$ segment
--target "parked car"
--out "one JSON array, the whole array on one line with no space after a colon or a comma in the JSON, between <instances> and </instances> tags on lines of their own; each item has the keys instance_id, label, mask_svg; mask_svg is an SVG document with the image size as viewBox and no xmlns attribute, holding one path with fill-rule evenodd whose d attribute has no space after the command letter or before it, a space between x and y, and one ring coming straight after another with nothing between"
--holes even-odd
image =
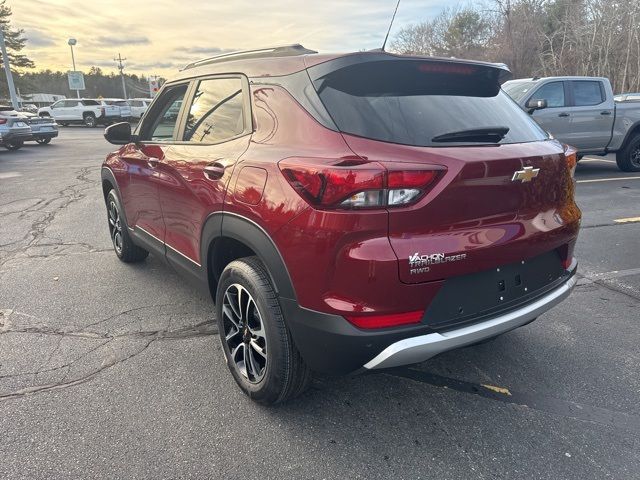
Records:
<instances>
[{"instance_id":1,"label":"parked car","mask_svg":"<svg viewBox=\"0 0 640 480\"><path fill-rule=\"evenodd\" d=\"M7 150L19 150L23 145L31 136L31 129L26 120L21 114L14 110L13 106L0 106L0 145L4 146Z\"/></svg>"},{"instance_id":2,"label":"parked car","mask_svg":"<svg viewBox=\"0 0 640 480\"><path fill-rule=\"evenodd\" d=\"M129 121L132 117L132 112L131 108L129 104L126 100L122 99L112 98L105 98L100 100L102 105L114 107L112 106L118 107L118 121Z\"/></svg>"},{"instance_id":3,"label":"parked car","mask_svg":"<svg viewBox=\"0 0 640 480\"><path fill-rule=\"evenodd\" d=\"M94 127L100 124L107 124L112 122L110 115L113 111L113 118L119 119L119 108L114 106L110 107L104 106L96 100L90 99L64 99L56 102L49 106L38 109L38 115L42 117L53 117L58 124L65 126L72 124L83 124L89 127Z\"/></svg>"},{"instance_id":4,"label":"parked car","mask_svg":"<svg viewBox=\"0 0 640 480\"><path fill-rule=\"evenodd\" d=\"M562 142L569 144L577 148L580 157L588 154L601 155L616 153L618 167L623 171L632 172L640 171L640 105L626 102L620 103L614 101L613 93L609 80L601 77L548 77L508 81L503 85L504 90L542 126Z\"/></svg>"},{"instance_id":5,"label":"parked car","mask_svg":"<svg viewBox=\"0 0 640 480\"><path fill-rule=\"evenodd\" d=\"M23 104L21 108L21 112L37 114L38 108L35 104Z\"/></svg>"},{"instance_id":6,"label":"parked car","mask_svg":"<svg viewBox=\"0 0 640 480\"><path fill-rule=\"evenodd\" d=\"M26 141L34 141L40 144L46 144L50 143L52 139L58 136L58 126L55 120L50 117L41 117L35 114L23 112L22 115L26 122L31 128L31 137Z\"/></svg>"},{"instance_id":7,"label":"parked car","mask_svg":"<svg viewBox=\"0 0 640 480\"><path fill-rule=\"evenodd\" d=\"M298 45L223 55L192 64L164 85L133 134L129 122L107 127L104 138L121 147L105 159L101 173L109 230L116 255L124 262L140 262L151 252L169 263L214 299L220 342L230 371L240 388L255 401L271 405L302 393L313 371L336 374L374 370L421 362L445 351L485 341L528 323L567 297L576 283L574 250L581 214L573 199L576 152L551 137L503 92L499 85L511 75L504 65L470 61L396 55L379 51L323 56Z\"/></svg>"},{"instance_id":8,"label":"parked car","mask_svg":"<svg viewBox=\"0 0 640 480\"><path fill-rule=\"evenodd\" d=\"M127 101L131 108L131 115L133 119L140 119L144 113L145 113L152 101L152 99L144 98L137 98L128 100Z\"/></svg>"},{"instance_id":9,"label":"parked car","mask_svg":"<svg viewBox=\"0 0 640 480\"><path fill-rule=\"evenodd\" d=\"M640 102L640 93L625 93L614 96L614 100L617 102Z\"/></svg>"}]
</instances>

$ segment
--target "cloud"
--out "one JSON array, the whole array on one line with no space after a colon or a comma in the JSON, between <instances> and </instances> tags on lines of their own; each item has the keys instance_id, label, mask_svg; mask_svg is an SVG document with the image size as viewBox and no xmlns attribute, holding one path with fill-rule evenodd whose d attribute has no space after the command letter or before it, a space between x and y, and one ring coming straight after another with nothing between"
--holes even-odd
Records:
<instances>
[{"instance_id":1,"label":"cloud","mask_svg":"<svg viewBox=\"0 0 640 480\"><path fill-rule=\"evenodd\" d=\"M32 29L25 29L25 36L27 39L27 45L30 47L49 47L55 45L57 42L51 37L45 33L41 31L36 30Z\"/></svg>"},{"instance_id":2,"label":"cloud","mask_svg":"<svg viewBox=\"0 0 640 480\"><path fill-rule=\"evenodd\" d=\"M96 40L95 44L101 46L107 47L111 46L134 45L145 45L150 43L149 37L143 36L137 36L127 37L115 36L111 37L105 36L98 36Z\"/></svg>"},{"instance_id":3,"label":"cloud","mask_svg":"<svg viewBox=\"0 0 640 480\"><path fill-rule=\"evenodd\" d=\"M144 63L129 62L129 64L125 66L125 71L127 66L137 71L143 71L157 69L173 69L184 66L183 65L168 61L165 62L159 61L158 62Z\"/></svg>"}]
</instances>

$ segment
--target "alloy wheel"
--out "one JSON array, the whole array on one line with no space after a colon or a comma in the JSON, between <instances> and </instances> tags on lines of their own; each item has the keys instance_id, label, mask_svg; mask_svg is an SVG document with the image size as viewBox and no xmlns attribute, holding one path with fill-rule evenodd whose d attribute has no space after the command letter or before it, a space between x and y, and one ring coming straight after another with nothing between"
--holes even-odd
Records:
<instances>
[{"instance_id":1,"label":"alloy wheel","mask_svg":"<svg viewBox=\"0 0 640 480\"><path fill-rule=\"evenodd\" d=\"M262 317L255 301L251 295L242 285L232 284L226 289L223 299L222 313L224 329L220 334L224 336L224 340L228 346L232 361L241 375L251 383L257 383L262 380L266 372L267 354L266 334Z\"/></svg>"},{"instance_id":2,"label":"alloy wheel","mask_svg":"<svg viewBox=\"0 0 640 480\"><path fill-rule=\"evenodd\" d=\"M630 156L630 160L632 164L636 167L640 167L640 144L636 146L636 148L631 152Z\"/></svg>"},{"instance_id":3,"label":"alloy wheel","mask_svg":"<svg viewBox=\"0 0 640 480\"><path fill-rule=\"evenodd\" d=\"M110 201L108 211L109 227L112 240L115 250L119 256L122 252L123 245L122 230L122 224L120 218L119 212L117 206L114 201Z\"/></svg>"}]
</instances>

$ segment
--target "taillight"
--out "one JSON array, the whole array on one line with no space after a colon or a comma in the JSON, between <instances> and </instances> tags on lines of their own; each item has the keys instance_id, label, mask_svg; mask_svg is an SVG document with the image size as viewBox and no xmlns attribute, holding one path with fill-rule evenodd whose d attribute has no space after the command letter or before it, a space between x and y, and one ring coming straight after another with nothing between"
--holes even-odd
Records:
<instances>
[{"instance_id":1,"label":"taillight","mask_svg":"<svg viewBox=\"0 0 640 480\"><path fill-rule=\"evenodd\" d=\"M418 165L372 162L360 159L319 159L293 158L280 161L279 166L285 177L296 191L312 205L319 208L349 209L362 208L381 208L403 206L413 203L424 195L444 168L439 166L426 167Z\"/></svg>"},{"instance_id":2,"label":"taillight","mask_svg":"<svg viewBox=\"0 0 640 480\"><path fill-rule=\"evenodd\" d=\"M571 177L572 178L574 177L576 168L578 162L577 155L577 150L573 147L566 145L565 148L565 160L569 169Z\"/></svg>"},{"instance_id":3,"label":"taillight","mask_svg":"<svg viewBox=\"0 0 640 480\"><path fill-rule=\"evenodd\" d=\"M104 105L103 108L102 106L100 110L101 112L101 116L105 116L105 110L106 112Z\"/></svg>"},{"instance_id":4,"label":"taillight","mask_svg":"<svg viewBox=\"0 0 640 480\"><path fill-rule=\"evenodd\" d=\"M5 124L7 123L7 119L3 118L0 118L0 124Z\"/></svg>"},{"instance_id":5,"label":"taillight","mask_svg":"<svg viewBox=\"0 0 640 480\"><path fill-rule=\"evenodd\" d=\"M407 325L420 323L424 314L424 310L382 315L373 315L345 316L347 320L358 328L367 329L386 328Z\"/></svg>"}]
</instances>

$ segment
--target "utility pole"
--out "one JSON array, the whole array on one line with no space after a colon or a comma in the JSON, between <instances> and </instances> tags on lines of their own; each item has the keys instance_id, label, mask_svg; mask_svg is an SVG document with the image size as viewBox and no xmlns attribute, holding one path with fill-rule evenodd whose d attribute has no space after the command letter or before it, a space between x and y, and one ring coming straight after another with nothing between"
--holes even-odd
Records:
<instances>
[{"instance_id":1,"label":"utility pole","mask_svg":"<svg viewBox=\"0 0 640 480\"><path fill-rule=\"evenodd\" d=\"M10 67L8 55L6 49L4 34L1 27L0 29L0 47L2 55L3 63L7 78L8 88L13 108L18 111L19 107L19 103L16 94L15 87Z\"/></svg>"},{"instance_id":2,"label":"utility pole","mask_svg":"<svg viewBox=\"0 0 640 480\"><path fill-rule=\"evenodd\" d=\"M119 69L122 82L123 91L124 97L122 98L127 99L127 94L125 81L124 72L123 74L124 67L122 62L127 60L125 59L127 58L122 58L119 52L118 54L118 58L114 58L114 62L118 62L118 69Z\"/></svg>"}]
</instances>

